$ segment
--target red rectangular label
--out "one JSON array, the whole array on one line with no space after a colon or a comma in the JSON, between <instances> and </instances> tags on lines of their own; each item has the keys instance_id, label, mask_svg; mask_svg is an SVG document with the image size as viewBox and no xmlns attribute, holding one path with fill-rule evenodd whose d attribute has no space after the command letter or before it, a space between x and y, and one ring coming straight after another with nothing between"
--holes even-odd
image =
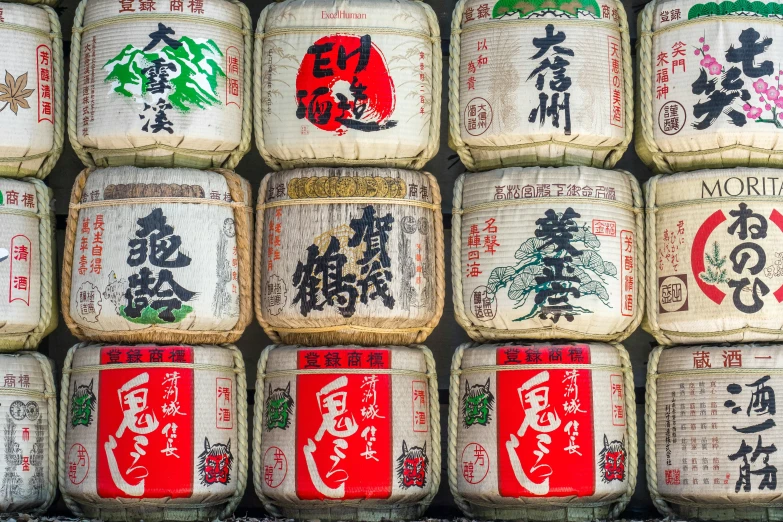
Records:
<instances>
[{"instance_id":1,"label":"red rectangular label","mask_svg":"<svg viewBox=\"0 0 783 522\"><path fill-rule=\"evenodd\" d=\"M427 396L428 386L426 381L413 380L412 383L412 400L413 422L413 432L428 432L428 411Z\"/></svg>"},{"instance_id":2,"label":"red rectangular label","mask_svg":"<svg viewBox=\"0 0 783 522\"><path fill-rule=\"evenodd\" d=\"M339 368L389 368L390 354L388 350L367 349L341 350L300 350L298 360L299 369L335 368L339 370L332 374L304 373L297 376L296 482L297 496L301 499L346 499L387 498L391 495L393 466L392 445L391 376L373 374L371 369L362 374L340 374Z\"/></svg>"},{"instance_id":3,"label":"red rectangular label","mask_svg":"<svg viewBox=\"0 0 783 522\"><path fill-rule=\"evenodd\" d=\"M53 58L51 48L46 45L39 45L36 50L37 68L38 118L38 122L47 121L53 124L54 112L54 82L52 64Z\"/></svg>"},{"instance_id":4,"label":"red rectangular label","mask_svg":"<svg viewBox=\"0 0 783 522\"><path fill-rule=\"evenodd\" d=\"M632 316L634 312L635 278L634 274L635 256L635 249L634 236L633 232L624 229L620 234L621 255L620 264L620 281L622 286L621 299L621 314L624 316Z\"/></svg>"},{"instance_id":5,"label":"red rectangular label","mask_svg":"<svg viewBox=\"0 0 783 522\"><path fill-rule=\"evenodd\" d=\"M98 409L98 447L97 492L101 498L189 498L193 493L194 392L193 369L166 367L167 363L193 363L193 351L191 347L127 347L109 346L101 349L100 360L101 365L118 367L103 369L100 374ZM161 364L161 368L148 367L136 368L124 366L135 363Z\"/></svg>"},{"instance_id":6,"label":"red rectangular label","mask_svg":"<svg viewBox=\"0 0 783 522\"><path fill-rule=\"evenodd\" d=\"M391 356L389 350L381 349L303 349L298 352L297 367L301 369L387 369L391 367Z\"/></svg>"},{"instance_id":7,"label":"red rectangular label","mask_svg":"<svg viewBox=\"0 0 783 522\"><path fill-rule=\"evenodd\" d=\"M534 368L497 372L498 411L504 411L498 418L499 493L507 497L538 497L589 496L595 492L595 468L593 422L592 382L590 370L569 368L569 364L590 364L590 348L583 344L544 347L504 347L497 350L498 365L514 364L530 365ZM554 365L564 364L563 369L540 368L535 370L535 365Z\"/></svg>"},{"instance_id":8,"label":"red rectangular label","mask_svg":"<svg viewBox=\"0 0 783 522\"><path fill-rule=\"evenodd\" d=\"M30 303L30 293L32 284L31 275L33 248L30 239L25 236L20 234L13 237L11 241L10 262L9 297L9 303L16 301L23 301L28 307Z\"/></svg>"}]
</instances>

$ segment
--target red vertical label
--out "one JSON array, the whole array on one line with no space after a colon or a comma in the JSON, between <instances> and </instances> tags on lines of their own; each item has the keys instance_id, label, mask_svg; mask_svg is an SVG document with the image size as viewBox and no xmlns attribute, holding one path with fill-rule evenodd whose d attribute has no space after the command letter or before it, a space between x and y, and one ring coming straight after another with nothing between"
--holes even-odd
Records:
<instances>
[{"instance_id":1,"label":"red vertical label","mask_svg":"<svg viewBox=\"0 0 783 522\"><path fill-rule=\"evenodd\" d=\"M45 45L39 45L36 50L37 68L38 118L38 122L47 121L53 124L54 114L54 84L52 64L53 57L50 46Z\"/></svg>"},{"instance_id":2,"label":"red vertical label","mask_svg":"<svg viewBox=\"0 0 783 522\"><path fill-rule=\"evenodd\" d=\"M503 497L536 497L589 496L595 492L595 468L592 387L591 370L568 368L569 364L590 364L590 351L587 345L562 345L541 347L512 346L499 348L497 352L497 365L530 366L530 369L497 372L498 409L504 413L498 417L499 492ZM536 370L535 365L562 365L563 369L542 368Z\"/></svg>"},{"instance_id":3,"label":"red vertical label","mask_svg":"<svg viewBox=\"0 0 783 522\"><path fill-rule=\"evenodd\" d=\"M22 234L14 236L11 240L10 265L9 298L9 303L16 301L21 301L29 306L30 302L32 257L33 254L31 240Z\"/></svg>"},{"instance_id":4,"label":"red vertical label","mask_svg":"<svg viewBox=\"0 0 783 522\"><path fill-rule=\"evenodd\" d=\"M620 266L621 300L621 314L624 316L632 316L634 312L634 293L636 283L634 273L634 266L636 261L634 237L633 232L624 229L620 234L620 239L621 255Z\"/></svg>"},{"instance_id":5,"label":"red vertical label","mask_svg":"<svg viewBox=\"0 0 783 522\"><path fill-rule=\"evenodd\" d=\"M235 46L231 46L226 49L225 58L226 56L226 106L233 104L241 108L242 101L241 97L242 93L241 58L240 51Z\"/></svg>"},{"instance_id":6,"label":"red vertical label","mask_svg":"<svg viewBox=\"0 0 783 522\"><path fill-rule=\"evenodd\" d=\"M100 364L108 366L100 372L99 399L97 491L101 498L189 498L193 492L194 396L192 369L165 367L169 363L193 363L192 347L125 347L109 346L101 349ZM160 364L161 367L128 368L123 365L136 363ZM107 368L116 364L117 368Z\"/></svg>"},{"instance_id":7,"label":"red vertical label","mask_svg":"<svg viewBox=\"0 0 783 522\"><path fill-rule=\"evenodd\" d=\"M371 370L391 368L389 350L371 349L307 350L298 351L298 366L299 370L316 369L334 369L335 373L303 373L297 376L296 479L297 496L301 499L336 499L387 498L391 495L393 466L392 445L391 376L387 374L374 374ZM340 373L341 369L367 369L366 373Z\"/></svg>"}]
</instances>

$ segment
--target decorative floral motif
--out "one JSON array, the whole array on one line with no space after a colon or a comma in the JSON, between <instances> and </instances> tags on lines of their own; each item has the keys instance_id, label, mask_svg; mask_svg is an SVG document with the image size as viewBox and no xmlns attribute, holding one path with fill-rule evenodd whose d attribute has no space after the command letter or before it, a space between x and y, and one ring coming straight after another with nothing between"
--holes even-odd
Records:
<instances>
[{"instance_id":1,"label":"decorative floral motif","mask_svg":"<svg viewBox=\"0 0 783 522\"><path fill-rule=\"evenodd\" d=\"M26 99L34 92L34 89L26 89L28 74L24 73L15 79L6 69L5 84L0 83L0 104L5 104L0 107L0 113L8 107L17 116L19 108L25 109L29 109L30 106Z\"/></svg>"}]
</instances>

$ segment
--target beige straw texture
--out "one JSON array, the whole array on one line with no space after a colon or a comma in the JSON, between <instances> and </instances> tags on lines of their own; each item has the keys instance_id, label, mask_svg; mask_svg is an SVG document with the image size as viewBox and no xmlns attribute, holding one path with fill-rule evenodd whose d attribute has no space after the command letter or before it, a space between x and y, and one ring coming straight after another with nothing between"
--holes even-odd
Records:
<instances>
[{"instance_id":1,"label":"beige straw texture","mask_svg":"<svg viewBox=\"0 0 783 522\"><path fill-rule=\"evenodd\" d=\"M37 348L42 339L56 328L58 323L58 312L57 301L54 293L56 285L55 265L56 261L56 242L54 230L53 192L40 179L26 178L22 180L35 186L35 195L37 203L37 214L39 243L34 248L33 255L39 255L40 279L40 313L37 326L31 331L24 333L0 333L0 352L11 352L19 350L33 350ZM0 223L4 214L12 215L13 210L9 205L0 206Z\"/></svg>"},{"instance_id":2,"label":"beige straw texture","mask_svg":"<svg viewBox=\"0 0 783 522\"><path fill-rule=\"evenodd\" d=\"M442 87L442 56L439 24L434 10L425 2L405 0L386 5L366 0L354 0L349 3L321 0L315 3L298 0L287 0L266 6L258 19L254 59L254 113L256 145L265 162L275 170L317 166L390 167L420 169L437 154L440 141L440 114ZM397 105L388 118L396 122L396 127L367 132L340 127L336 134L313 125L306 119L296 119L295 88L296 75L310 45L322 36L335 35L370 35L374 52L377 47L386 59L384 66L394 80L391 96ZM322 13L339 14L345 11L365 16L358 23L351 20L322 21ZM427 114L427 124L416 129L420 114ZM332 114L340 110L334 105Z\"/></svg>"},{"instance_id":3,"label":"beige straw texture","mask_svg":"<svg viewBox=\"0 0 783 522\"><path fill-rule=\"evenodd\" d=\"M271 174L262 179L257 213L255 263L255 310L258 321L273 341L314 346L347 343L369 346L381 344L415 344L424 341L440 320L445 300L445 268L441 197L436 179L430 173L378 168L310 168ZM340 238L340 251L347 261L343 269L346 276L356 275L355 314L338 312L339 300L324 304L325 294L315 288L317 304L311 309L304 304L306 283L295 278L299 266L305 267L311 245L318 245L320 256L324 256L332 237ZM360 227L368 208L374 209L377 222L371 222L365 233L384 227L390 267L385 268L390 300L374 297L372 284L366 302L361 296L359 259L367 245L352 226ZM362 241L352 247L346 243L354 235ZM297 226L297 234L286 234L290 226ZM387 226L378 224L383 219L391 219Z\"/></svg>"},{"instance_id":4,"label":"beige straw texture","mask_svg":"<svg viewBox=\"0 0 783 522\"><path fill-rule=\"evenodd\" d=\"M299 352L309 349L299 345L271 345L263 351L258 364L254 418L253 449L253 475L256 495L260 498L267 512L277 517L312 519L370 521L419 519L439 490L441 467L441 440L437 377L435 371L435 361L429 349L422 345L402 346L380 346L378 350L388 350L391 363L387 369L294 369ZM312 420L298 416L304 406L296 387L303 386L306 376L318 377L327 374L342 375L360 374L366 383L369 375L376 377L388 376L393 444L389 472L392 481L390 498L366 498L343 500L299 500L297 483L309 470L296 468L299 460L289 453L285 478L272 489L266 481L264 461L268 450L283 448L287 451L295 445L296 431ZM405 488L398 484L400 440L407 440L407 447L421 446L423 440L427 459L425 493L418 487ZM268 391L273 389L278 398L284 382L288 382L289 398L295 401L291 409L290 426L284 430L269 430L265 420L270 406ZM413 403L407 396L412 386L418 384L427 397L428 424L424 430L411 430L410 416L413 412ZM359 346L335 346L327 349L344 356L350 352L361 351ZM364 443L358 430L355 435L346 438L350 445L356 446ZM376 434L379 445L383 445L386 434L381 427ZM364 484L364 478L349 478L347 484L352 485ZM387 392L382 388L377 388L378 397ZM347 459L342 465L350 465Z\"/></svg>"},{"instance_id":5,"label":"beige straw texture","mask_svg":"<svg viewBox=\"0 0 783 522\"><path fill-rule=\"evenodd\" d=\"M219 168L233 169L250 149L252 136L252 58L253 48L252 21L247 6L239 0L213 0L210 6L225 10L221 3L234 6L238 9L241 26L237 26L215 19L171 12L166 13L140 12L105 18L84 26L88 8L97 9L103 7L94 0L82 0L75 11L72 34L68 91L68 130L70 142L75 152L86 167L105 167L123 165L134 165L142 167L185 167L202 169ZM155 136L156 143L131 147L94 147L85 145L80 132L80 122L83 110L86 111L80 89L80 70L83 50L82 39L91 32L107 26L116 27L115 31L122 31L123 25L132 35L133 25L144 21L158 23L180 22L184 27L189 23L203 31L205 26L228 33L240 33L242 41L242 73L241 114L239 140L235 148L228 150L221 148L219 143L211 148L189 148L162 142L169 134L164 132L136 138ZM222 128L208 136L211 141L223 138L223 134L233 133L234 129ZM114 136L99 136L95 139L127 143L125 134ZM183 130L192 132L203 131L204 125ZM186 134L181 136L180 142L188 138ZM94 84L103 84L96 79ZM225 107L229 106L227 98Z\"/></svg>"},{"instance_id":6,"label":"beige straw texture","mask_svg":"<svg viewBox=\"0 0 783 522\"><path fill-rule=\"evenodd\" d=\"M194 502L188 499L102 498L94 492L83 491L72 486L68 478L67 462L68 440L80 440L86 448L98 447L98 440L90 441L76 436L74 427L68 422L71 417L71 396L76 386L71 382L75 375L86 375L99 387L101 371L106 371L107 365L73 366L74 356L78 356L79 352L93 352L84 356L82 360L94 360L99 350L107 345L80 343L69 350L64 361L61 387L58 462L58 473L63 500L75 516L117 522L147 521L158 522L174 520L185 522L192 521L207 522L231 517L241 501L246 487L249 463L246 372L242 355L235 345L225 344L220 346L208 345L192 346L195 364L171 363L166 362L158 363L124 364L122 368L151 368L192 369L195 381L200 372L211 376L233 374L234 398L236 409L234 413L235 425L230 433L235 434L237 445L230 450L234 458L230 470L230 480L228 484L233 490L229 496L222 494L211 494L208 501ZM194 388L195 405L201 403L213 405L217 399L208 397L208 390ZM193 444L194 457L202 449L203 441L199 439L187 441L180 438L177 445ZM210 357L221 359L221 364L210 364L204 361ZM197 467L193 465L193 487L198 483ZM232 361L230 366L224 366L226 359ZM220 352L230 352L228 358ZM204 499L204 492L200 491L198 495ZM101 422L99 415L93 422ZM220 442L212 436L212 443ZM158 345L144 345L153 348Z\"/></svg>"},{"instance_id":7,"label":"beige straw texture","mask_svg":"<svg viewBox=\"0 0 783 522\"><path fill-rule=\"evenodd\" d=\"M635 489L638 469L635 398L632 369L628 353L621 344L588 344L592 364L550 363L512 366L495 364L497 352L507 345L483 345L467 343L458 347L453 356L450 381L448 428L449 432L448 453L449 486L457 504L467 517L481 519L544 521L584 521L617 517L625 509ZM502 371L539 370L590 371L593 398L591 414L596 443L594 462L600 462L599 451L606 443L605 434L611 432L613 437L620 436L625 448L624 488L622 483L604 482L598 476L602 471L596 470L594 495L586 497L512 496L499 494L498 464L501 441L490 434L501 431L497 426L501 417L508 414L508 409L504 409L497 378ZM493 397L488 403L494 405L494 411L489 412L488 421L483 425L474 423L468 429L466 419L462 419L464 409L463 398L467 397L465 379ZM486 446L486 468L494 472L468 485L460 459L464 449L457 445L474 440ZM620 378L624 389L623 402L625 410L623 430L617 427L613 413L614 398L609 405L597 399L599 391L596 383L615 383L615 378ZM520 349L529 348L545 351L556 346L565 349L572 345L553 345L536 343L528 345L518 345ZM560 465L554 470L545 483L569 472ZM489 436L479 439L469 438L481 435L475 429L491 430ZM521 388L519 392L504 398L517 403L522 393ZM513 487L513 478L505 478L504 488ZM548 459L563 450L552 446ZM529 452L534 448L529 444L516 451ZM524 421L522 416L514 419L515 426ZM558 415L564 425L566 412ZM618 429L625 432L619 436ZM466 357L472 361L467 365Z\"/></svg>"},{"instance_id":8,"label":"beige straw texture","mask_svg":"<svg viewBox=\"0 0 783 522\"><path fill-rule=\"evenodd\" d=\"M45 12L49 22L49 32L44 32L29 26L13 23L0 23L0 35L12 39L19 39L19 33L25 33L42 37L49 43L52 54L50 58L51 87L53 139L51 149L45 152L25 155L18 157L3 157L0 153L0 176L16 178L29 176L42 179L49 174L59 158L63 148L65 123L64 108L65 99L64 92L65 86L63 76L64 63L61 28L58 15L51 6L56 5L58 0L48 1L24 0L18 3L29 4L41 4L34 7ZM37 89L29 100L30 102L39 97L40 84L35 83L35 78L29 78L27 88ZM50 125L45 120L38 122L37 127ZM38 70L28 71L28 73L38 77ZM29 110L38 110L35 103ZM36 128L33 133L42 132Z\"/></svg>"},{"instance_id":9,"label":"beige straw texture","mask_svg":"<svg viewBox=\"0 0 783 522\"><path fill-rule=\"evenodd\" d=\"M633 79L630 38L626 13L621 2L610 1L598 3L617 14L616 23L598 18L576 18L566 12L557 18L528 18L505 16L482 21L477 13L478 0L460 0L456 5L452 18L449 60L449 147L456 151L465 167L472 172L512 166L554 166L581 165L611 169L622 156L630 143L633 129ZM563 134L565 123L547 132L552 137L542 140L531 135L544 132L526 131L524 123L536 108L535 101L539 94L526 79L527 72L520 74L513 71L533 70L539 61L531 61L519 49L535 36L545 35L545 27L554 23L558 31L568 28L564 46L575 50L576 56L567 58L572 64L582 56L600 59L595 46L603 47L607 41L597 39L596 34L609 34L620 43L622 75L621 81L623 126L621 131L607 116L600 135L590 136L590 130L595 130L596 104L611 99L613 80L610 62L596 61L586 68L592 75L576 80L588 85L584 90L592 94L580 99L570 98L571 117L576 120L579 114L589 114L584 127L570 137ZM487 130L474 133L467 129L465 113L469 96L478 96L481 104L490 106ZM491 76L472 69L469 74L475 79L475 89L467 84L468 74L462 74L470 64L476 65L482 55L488 54ZM482 82L489 82L488 100L482 97ZM473 22L465 27L465 15L468 8L473 14ZM463 46L463 38L469 38L469 46ZM489 3L490 14L495 10L494 3ZM468 50L472 59L462 56ZM597 74L605 66L605 74ZM491 47L485 49L481 42Z\"/></svg>"},{"instance_id":10,"label":"beige straw texture","mask_svg":"<svg viewBox=\"0 0 783 522\"><path fill-rule=\"evenodd\" d=\"M149 169L135 169L131 166L105 169L85 169L77 178L72 192L65 246L62 285L62 306L65 323L76 337L82 340L129 343L155 342L162 343L188 343L217 344L236 342L252 319L252 269L251 264L253 217L248 182L228 169L214 169L208 172L216 173L225 180L232 203L209 199L210 194L203 194L198 198L154 197L144 194L111 200L104 193L104 200L95 204L111 208L123 207L130 209L135 205L164 204L175 205L181 202L183 211L187 210L193 204L209 206L227 206L232 209L236 248L236 267L227 269L229 280L235 272L238 313L235 325L225 330L193 329L180 329L148 324L141 329L100 329L98 322L94 328L72 316L72 298L78 298L77 289L73 288L75 252L81 247L76 244L82 211L90 208L91 202L83 203L84 190L91 176L97 176L100 184L102 177L124 172L116 169L129 169L126 174L140 180L151 175ZM167 170L171 180L188 181L188 175L200 180L203 176L197 172L177 169L159 169L154 181L164 182ZM175 183L171 185L161 185L161 190L171 187L178 190L180 186ZM191 284L202 282L202 277L196 277ZM127 249L127 244L123 243L114 247ZM206 236L203 241L215 239ZM213 285L208 292L215 292ZM104 306L112 306L107 301ZM183 189L192 186L182 185ZM201 183L213 183L208 180Z\"/></svg>"}]
</instances>

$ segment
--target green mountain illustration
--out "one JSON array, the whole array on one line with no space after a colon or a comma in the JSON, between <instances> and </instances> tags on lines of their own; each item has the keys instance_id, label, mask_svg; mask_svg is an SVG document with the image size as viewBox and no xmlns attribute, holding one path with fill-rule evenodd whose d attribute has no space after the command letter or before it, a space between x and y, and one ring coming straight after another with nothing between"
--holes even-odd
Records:
<instances>
[{"instance_id":1,"label":"green mountain illustration","mask_svg":"<svg viewBox=\"0 0 783 522\"><path fill-rule=\"evenodd\" d=\"M773 2L767 3L759 1L738 0L734 2L730 1L726 1L718 3L714 2L693 5L688 12L688 19L693 19L705 16L727 15L740 12L751 13L764 17L777 16L783 16L783 4Z\"/></svg>"},{"instance_id":2,"label":"green mountain illustration","mask_svg":"<svg viewBox=\"0 0 783 522\"><path fill-rule=\"evenodd\" d=\"M552 10L560 11L576 17L580 10L590 13L600 18L600 9L598 3L594 0L499 0L495 5L493 9L493 18L499 18L508 14L519 13L520 18L524 18L532 13L536 12Z\"/></svg>"},{"instance_id":3,"label":"green mountain illustration","mask_svg":"<svg viewBox=\"0 0 783 522\"><path fill-rule=\"evenodd\" d=\"M108 61L103 67L108 73L105 81L114 83L113 90L120 95L131 98L143 98L148 94L150 81L144 70L152 66L155 60L160 60L166 64L173 64L174 69L168 68L168 101L177 109L186 112L195 107L202 109L221 104L217 91L218 78L226 76L220 64L223 54L213 40L206 39L199 41L183 36L178 40L181 44L176 50L167 45L160 49L146 52L129 44L114 58Z\"/></svg>"}]
</instances>

